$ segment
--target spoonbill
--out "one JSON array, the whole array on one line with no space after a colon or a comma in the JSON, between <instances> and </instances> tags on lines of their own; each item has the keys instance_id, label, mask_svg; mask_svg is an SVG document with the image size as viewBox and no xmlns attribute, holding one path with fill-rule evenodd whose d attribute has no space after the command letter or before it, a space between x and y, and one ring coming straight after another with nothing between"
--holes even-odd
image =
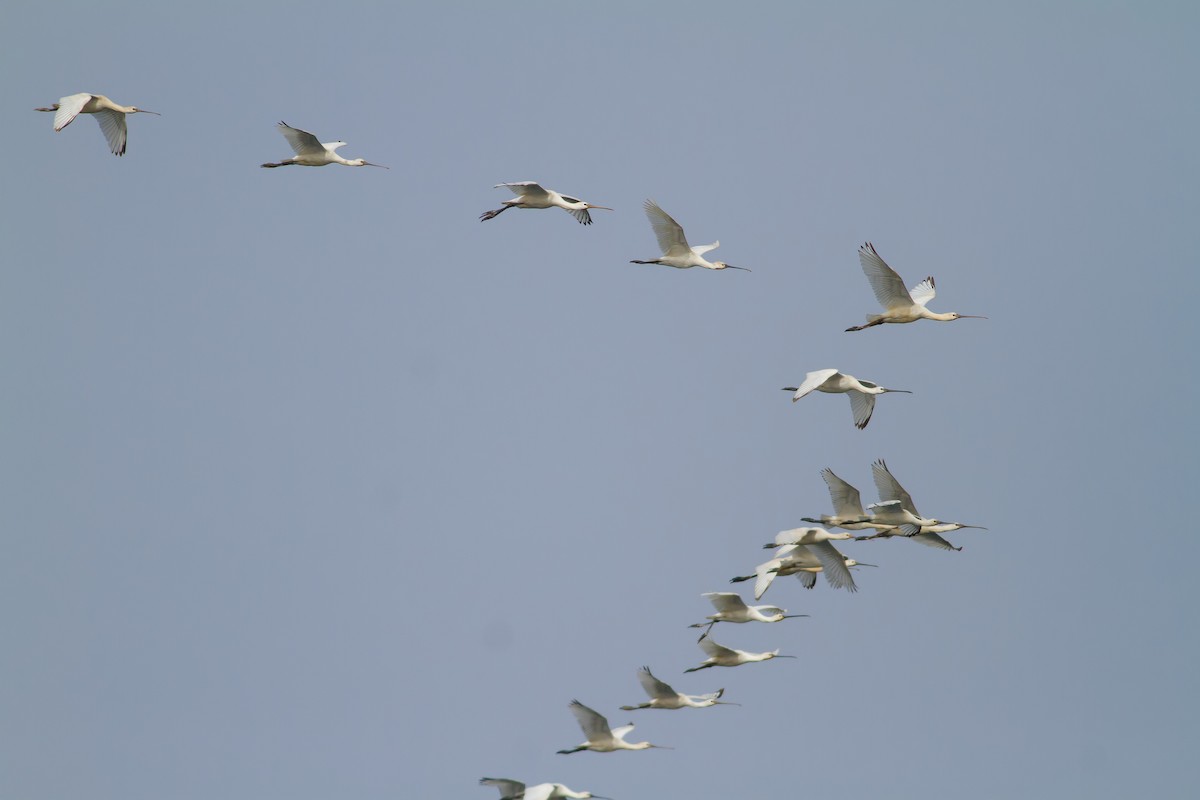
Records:
<instances>
[{"instance_id":1,"label":"spoonbill","mask_svg":"<svg viewBox=\"0 0 1200 800\"><path fill-rule=\"evenodd\" d=\"M759 662L777 658L796 658L796 656L780 655L778 649L772 651L757 653L733 649L721 645L715 642L710 638L705 638L699 641L699 645L709 656L701 665L687 669L683 672L688 673L716 666L727 667L734 667L749 663Z\"/></svg>"},{"instance_id":2,"label":"spoonbill","mask_svg":"<svg viewBox=\"0 0 1200 800\"><path fill-rule=\"evenodd\" d=\"M81 113L93 114L101 129L113 154L122 157L126 151L127 131L126 114L141 113L161 114L132 106L123 106L115 103L105 96L91 93L80 93L63 97L51 107L34 109L41 112L55 112L53 126L56 133L67 126Z\"/></svg>"},{"instance_id":3,"label":"spoonbill","mask_svg":"<svg viewBox=\"0 0 1200 800\"><path fill-rule=\"evenodd\" d=\"M880 459L872 464L872 473L881 502L867 507L874 511L873 520L893 526L912 525L919 527L919 533L905 534L915 539L922 531L936 534L968 527L979 527L966 525L959 523L948 523L935 519L927 519L920 516L910 495L898 482L890 472L884 460ZM935 540L924 540L936 547Z\"/></svg>"},{"instance_id":4,"label":"spoonbill","mask_svg":"<svg viewBox=\"0 0 1200 800\"><path fill-rule=\"evenodd\" d=\"M556 751L560 754L569 754L585 750L597 752L613 752L617 750L642 750L651 748L668 749L672 748L652 744L648 741L629 743L624 740L625 736L634 729L633 722L611 730L607 720L604 716L574 699L569 705L588 741L573 748Z\"/></svg>"},{"instance_id":5,"label":"spoonbill","mask_svg":"<svg viewBox=\"0 0 1200 800\"><path fill-rule=\"evenodd\" d=\"M710 262L701 257L706 253L719 247L719 240L711 244L693 247L688 244L682 227L652 200L648 199L642 204L656 236L663 255L658 258L647 260L633 260L629 263L642 264L658 264L681 269L700 267L715 270L732 268L750 272L749 268L737 267L720 261Z\"/></svg>"},{"instance_id":6,"label":"spoonbill","mask_svg":"<svg viewBox=\"0 0 1200 800\"><path fill-rule=\"evenodd\" d=\"M957 523L946 524L946 522L930 528L939 528L944 530L933 530L909 524L878 531L870 536L858 536L855 540L864 541L875 539L899 537L906 538L937 549L960 551L964 548L960 546L956 547L938 534L947 530L957 530L964 527L980 527L976 526L961 525Z\"/></svg>"},{"instance_id":7,"label":"spoonbill","mask_svg":"<svg viewBox=\"0 0 1200 800\"><path fill-rule=\"evenodd\" d=\"M834 508L834 515L823 515L819 518L801 518L806 522L851 530L875 529L882 526L872 523L862 507L860 491L839 477L831 469L825 468L820 473L827 485Z\"/></svg>"},{"instance_id":8,"label":"spoonbill","mask_svg":"<svg viewBox=\"0 0 1200 800\"><path fill-rule=\"evenodd\" d=\"M836 369L830 368L809 372L799 387L784 387L784 391L795 392L791 400L795 402L815 390L826 393L846 393L849 398L855 426L860 429L865 429L871 418L875 404L875 396L887 392L912 393L911 391L885 388L871 382L858 379L853 376L841 373Z\"/></svg>"},{"instance_id":9,"label":"spoonbill","mask_svg":"<svg viewBox=\"0 0 1200 800\"><path fill-rule=\"evenodd\" d=\"M776 576L797 575L805 588L814 589L817 573L824 573L827 581L833 588L844 588L851 592L857 592L857 587L849 568L856 566L875 566L850 559L841 554L829 541L808 545L789 545L780 549L774 558L757 566L754 575L733 577L731 583L755 580L755 600L760 599Z\"/></svg>"},{"instance_id":10,"label":"spoonbill","mask_svg":"<svg viewBox=\"0 0 1200 800\"><path fill-rule=\"evenodd\" d=\"M866 324L847 328L846 331L856 331L886 323L910 323L920 319L940 321L950 321L962 318L987 318L978 316L953 313L937 313L929 311L926 306L936 295L934 279L931 275L910 289L906 289L900 276L881 259L871 242L866 242L859 249L860 263L878 301L884 309L884 313L868 315Z\"/></svg>"},{"instance_id":11,"label":"spoonbill","mask_svg":"<svg viewBox=\"0 0 1200 800\"><path fill-rule=\"evenodd\" d=\"M560 783L543 783L528 787L522 782L510 779L484 777L480 779L479 784L493 786L499 789L501 800L588 800L592 798L596 800L610 800L612 799L589 792L576 792Z\"/></svg>"},{"instance_id":12,"label":"spoonbill","mask_svg":"<svg viewBox=\"0 0 1200 800\"><path fill-rule=\"evenodd\" d=\"M723 688L713 693L691 696L676 692L672 687L653 676L649 668L645 666L638 671L638 678L646 694L651 698L650 702L637 705L620 706L621 710L629 711L648 708L675 710L685 708L702 708L720 704L740 705L718 699L725 693Z\"/></svg>"},{"instance_id":13,"label":"spoonbill","mask_svg":"<svg viewBox=\"0 0 1200 800\"><path fill-rule=\"evenodd\" d=\"M688 626L695 628L705 628L705 632L701 635L701 639L705 638L717 622L745 623L754 621L766 623L773 623L788 618L809 617L807 614L788 615L785 609L773 605L748 606L736 592L709 592L700 595L709 599L717 613L707 616L709 622L697 623Z\"/></svg>"},{"instance_id":14,"label":"spoonbill","mask_svg":"<svg viewBox=\"0 0 1200 800\"><path fill-rule=\"evenodd\" d=\"M260 164L264 168L273 168L291 165L318 167L336 163L352 167L367 166L379 167L389 169L383 165L375 164L360 158L348 160L338 155L335 151L347 144L343 141L321 143L312 133L292 127L281 121L276 126L297 155L279 162Z\"/></svg>"},{"instance_id":15,"label":"spoonbill","mask_svg":"<svg viewBox=\"0 0 1200 800\"><path fill-rule=\"evenodd\" d=\"M778 532L773 543L763 544L763 549L781 548L794 545L807 545L836 540L848 540L857 538L851 533L835 533L819 527L804 527Z\"/></svg>"},{"instance_id":16,"label":"spoonbill","mask_svg":"<svg viewBox=\"0 0 1200 800\"><path fill-rule=\"evenodd\" d=\"M610 208L596 205L544 188L534 181L517 182L496 184L493 188L507 187L516 195L515 199L503 201L501 208L480 214L480 222L492 219L510 208L543 209L554 207L562 208L576 218L581 224L588 225L593 223L588 209L614 210Z\"/></svg>"}]
</instances>

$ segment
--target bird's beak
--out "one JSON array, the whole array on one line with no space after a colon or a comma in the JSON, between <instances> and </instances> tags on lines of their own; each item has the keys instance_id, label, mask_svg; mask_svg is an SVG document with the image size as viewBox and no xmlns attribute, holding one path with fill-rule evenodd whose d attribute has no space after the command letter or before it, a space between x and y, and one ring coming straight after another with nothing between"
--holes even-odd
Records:
<instances>
[{"instance_id":1,"label":"bird's beak","mask_svg":"<svg viewBox=\"0 0 1200 800\"><path fill-rule=\"evenodd\" d=\"M612 798L592 794L591 797L595 800L612 800Z\"/></svg>"},{"instance_id":2,"label":"bird's beak","mask_svg":"<svg viewBox=\"0 0 1200 800\"><path fill-rule=\"evenodd\" d=\"M799 614L795 615L784 615L783 619L784 618L793 618L808 617L811 615L803 614Z\"/></svg>"},{"instance_id":3,"label":"bird's beak","mask_svg":"<svg viewBox=\"0 0 1200 800\"><path fill-rule=\"evenodd\" d=\"M794 658L792 659L798 658L798 656L790 655L776 655L775 658Z\"/></svg>"},{"instance_id":4,"label":"bird's beak","mask_svg":"<svg viewBox=\"0 0 1200 800\"><path fill-rule=\"evenodd\" d=\"M612 210L612 208L595 205L587 204L588 209Z\"/></svg>"},{"instance_id":5,"label":"bird's beak","mask_svg":"<svg viewBox=\"0 0 1200 800\"><path fill-rule=\"evenodd\" d=\"M885 388L883 392L898 393L914 393L909 390L905 390L889 389Z\"/></svg>"},{"instance_id":6,"label":"bird's beak","mask_svg":"<svg viewBox=\"0 0 1200 800\"><path fill-rule=\"evenodd\" d=\"M878 567L877 566L879 565L868 564L870 563L858 562L856 560L856 566Z\"/></svg>"},{"instance_id":7,"label":"bird's beak","mask_svg":"<svg viewBox=\"0 0 1200 800\"><path fill-rule=\"evenodd\" d=\"M727 701L716 700L713 704L723 704L739 706L739 708L741 704L735 702Z\"/></svg>"},{"instance_id":8,"label":"bird's beak","mask_svg":"<svg viewBox=\"0 0 1200 800\"><path fill-rule=\"evenodd\" d=\"M161 116L162 115L158 112L151 111L144 109L138 109L138 113L148 113Z\"/></svg>"},{"instance_id":9,"label":"bird's beak","mask_svg":"<svg viewBox=\"0 0 1200 800\"><path fill-rule=\"evenodd\" d=\"M364 165L369 166L377 167L386 169L390 169L390 167L369 162L364 162Z\"/></svg>"},{"instance_id":10,"label":"bird's beak","mask_svg":"<svg viewBox=\"0 0 1200 800\"><path fill-rule=\"evenodd\" d=\"M960 314L959 318L970 318L989 319L985 316L973 315L964 315Z\"/></svg>"},{"instance_id":11,"label":"bird's beak","mask_svg":"<svg viewBox=\"0 0 1200 800\"><path fill-rule=\"evenodd\" d=\"M976 529L989 530L985 526L963 525L962 524L961 528L967 528Z\"/></svg>"},{"instance_id":12,"label":"bird's beak","mask_svg":"<svg viewBox=\"0 0 1200 800\"><path fill-rule=\"evenodd\" d=\"M736 266L729 264L725 264L726 268L731 268L740 270L745 271L753 271L748 268L745 268Z\"/></svg>"}]
</instances>

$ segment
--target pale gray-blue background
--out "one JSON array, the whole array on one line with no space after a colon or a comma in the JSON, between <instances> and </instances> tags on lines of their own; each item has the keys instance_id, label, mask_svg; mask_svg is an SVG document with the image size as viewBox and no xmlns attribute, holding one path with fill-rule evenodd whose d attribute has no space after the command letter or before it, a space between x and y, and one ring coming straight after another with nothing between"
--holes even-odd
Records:
<instances>
[{"instance_id":1,"label":"pale gray-blue background","mask_svg":"<svg viewBox=\"0 0 1200 800\"><path fill-rule=\"evenodd\" d=\"M282 4L63 3L8 8L0 26L0 86L5 108L0 279L0 795L3 799L493 798L480 775L563 782L614 797L1183 797L1195 784L1198 542L1185 523L1195 481L1199 15L1192 3L819 4L648 3ZM687 626L709 612L701 597L766 557L757 545L829 506L819 470L828 465L874 500L868 464L883 456L925 513L991 527L955 536L961 554L898 541L851 543L845 552L881 567L859 571L856 595L781 579L764 598L813 617L772 626L718 626L717 641L802 658L681 676L702 657ZM867 238L909 282L936 275L936 309L991 317L842 333L877 308L854 251ZM649 195L745 274L629 265L657 253L639 204ZM91 118L57 133L33 108L83 90L163 113L132 117L128 156L113 158ZM817 395L793 406L778 388L828 366L916 393L883 397L867 431L854 430L845 398ZM566 704L576 697L674 752L554 755L582 738ZM510 195L493 183L529 179L613 208L586 229L557 209L475 220ZM281 119L393 169L258 169L291 153L273 126ZM628 713L642 663L686 692L725 688L741 708Z\"/></svg>"}]
</instances>

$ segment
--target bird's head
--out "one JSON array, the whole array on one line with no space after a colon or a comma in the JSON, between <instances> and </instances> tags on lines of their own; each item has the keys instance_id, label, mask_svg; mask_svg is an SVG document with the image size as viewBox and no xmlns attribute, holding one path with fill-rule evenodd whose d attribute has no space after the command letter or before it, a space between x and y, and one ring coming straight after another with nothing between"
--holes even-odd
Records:
<instances>
[{"instance_id":1,"label":"bird's head","mask_svg":"<svg viewBox=\"0 0 1200 800\"><path fill-rule=\"evenodd\" d=\"M752 271L748 268L738 267L725 262L717 261L713 262L715 269L720 270L731 268L740 270L745 271Z\"/></svg>"},{"instance_id":2,"label":"bird's head","mask_svg":"<svg viewBox=\"0 0 1200 800\"><path fill-rule=\"evenodd\" d=\"M369 166L390 169L390 168L383 165L380 165L369 162L361 158L350 160L349 165L354 166Z\"/></svg>"}]
</instances>

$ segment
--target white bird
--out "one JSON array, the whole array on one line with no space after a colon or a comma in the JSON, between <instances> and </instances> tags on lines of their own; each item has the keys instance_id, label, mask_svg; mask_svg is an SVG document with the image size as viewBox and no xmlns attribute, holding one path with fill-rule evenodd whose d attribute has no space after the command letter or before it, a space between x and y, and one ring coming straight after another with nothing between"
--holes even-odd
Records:
<instances>
[{"instance_id":1,"label":"white bird","mask_svg":"<svg viewBox=\"0 0 1200 800\"><path fill-rule=\"evenodd\" d=\"M987 318L978 316L953 313L937 313L929 311L926 306L936 295L934 279L931 275L910 289L906 289L900 276L883 261L871 243L867 242L859 248L860 263L878 301L884 309L884 313L867 315L867 324L847 328L846 331L856 331L886 323L910 323L920 319L940 321L950 321L962 318Z\"/></svg>"},{"instance_id":2,"label":"white bird","mask_svg":"<svg viewBox=\"0 0 1200 800\"><path fill-rule=\"evenodd\" d=\"M709 592L700 595L709 599L717 613L707 616L709 622L692 624L689 627L706 629L700 638L705 638L717 622L745 623L754 621L765 623L773 623L788 618L809 617L807 614L788 615L785 609L773 605L748 606L736 592Z\"/></svg>"},{"instance_id":3,"label":"white bird","mask_svg":"<svg viewBox=\"0 0 1200 800\"><path fill-rule=\"evenodd\" d=\"M851 533L835 533L819 527L804 527L779 532L772 543L764 544L762 549L781 548L794 545L807 545L836 540L847 540L857 538Z\"/></svg>"},{"instance_id":4,"label":"white bird","mask_svg":"<svg viewBox=\"0 0 1200 800\"><path fill-rule=\"evenodd\" d=\"M585 750L597 752L613 752L617 750L642 750L651 748L672 749L664 746L651 744L647 741L632 743L625 742L624 737L636 727L632 723L612 729L604 716L574 699L569 706L576 717L587 741L573 748L557 751L558 754L569 754Z\"/></svg>"},{"instance_id":5,"label":"white bird","mask_svg":"<svg viewBox=\"0 0 1200 800\"><path fill-rule=\"evenodd\" d=\"M699 645L709 656L701 665L685 670L685 674L716 666L727 667L734 667L749 663L765 661L775 658L796 658L796 656L780 655L778 649L772 651L757 653L728 648L716 643L710 637L700 640Z\"/></svg>"},{"instance_id":6,"label":"white bird","mask_svg":"<svg viewBox=\"0 0 1200 800\"><path fill-rule=\"evenodd\" d=\"M760 599L776 577L796 574L805 588L811 589L815 587L817 573L824 573L827 581L833 588L844 588L852 592L858 591L849 567L858 566L875 566L850 559L841 554L829 541L808 545L790 545L781 549L774 558L757 566L754 575L733 577L731 583L755 580L755 600Z\"/></svg>"},{"instance_id":7,"label":"white bird","mask_svg":"<svg viewBox=\"0 0 1200 800\"><path fill-rule=\"evenodd\" d=\"M501 800L588 800L593 798L597 800L610 800L612 799L589 792L576 792L560 783L543 783L528 787L522 782L510 779L490 778L480 778L479 784L493 786L499 789Z\"/></svg>"},{"instance_id":8,"label":"white bird","mask_svg":"<svg viewBox=\"0 0 1200 800\"><path fill-rule=\"evenodd\" d=\"M849 396L855 426L860 429L864 429L870 421L875 405L875 395L891 392L902 393L913 393L910 391L885 388L871 382L858 379L853 376L840 373L837 369L829 368L807 373L805 379L799 387L784 387L784 391L795 392L791 401L795 402L815 390L826 393L845 393Z\"/></svg>"},{"instance_id":9,"label":"white bird","mask_svg":"<svg viewBox=\"0 0 1200 800\"><path fill-rule=\"evenodd\" d=\"M806 522L851 530L877 529L881 526L871 522L862 506L860 492L827 468L820 473L827 485L834 509L834 515L823 515L819 518L801 518Z\"/></svg>"},{"instance_id":10,"label":"white bird","mask_svg":"<svg viewBox=\"0 0 1200 800\"><path fill-rule=\"evenodd\" d=\"M554 207L562 208L576 218L581 224L588 225L593 223L588 209L614 210L613 209L596 205L544 188L534 181L517 182L496 184L493 188L507 187L516 195L515 199L503 201L501 208L480 214L480 222L492 219L510 208L543 209Z\"/></svg>"},{"instance_id":11,"label":"white bird","mask_svg":"<svg viewBox=\"0 0 1200 800\"><path fill-rule=\"evenodd\" d=\"M291 165L318 167L336 163L352 167L365 166L379 167L389 169L383 165L375 164L360 158L347 160L337 154L336 150L346 145L344 141L321 143L312 133L292 127L281 121L276 126L297 155L279 162L260 164L264 168L273 168Z\"/></svg>"},{"instance_id":12,"label":"white bird","mask_svg":"<svg viewBox=\"0 0 1200 800\"><path fill-rule=\"evenodd\" d=\"M644 203L644 209L656 236L663 255L658 258L647 260L633 260L629 263L642 264L658 264L683 269L694 267L701 267L713 270L732 268L750 272L749 268L737 267L720 261L710 262L701 257L706 253L719 247L719 241L706 245L693 247L688 244L682 227L652 200L648 199Z\"/></svg>"},{"instance_id":13,"label":"white bird","mask_svg":"<svg viewBox=\"0 0 1200 800\"><path fill-rule=\"evenodd\" d=\"M702 708L720 704L740 705L720 700L724 692L723 688L713 693L692 696L676 692L672 687L653 676L649 668L644 666L638 672L639 681L647 695L651 698L650 702L637 705L620 706L621 710L629 711L648 708L675 710L685 708Z\"/></svg>"},{"instance_id":14,"label":"white bird","mask_svg":"<svg viewBox=\"0 0 1200 800\"><path fill-rule=\"evenodd\" d=\"M976 526L957 523L939 523L938 525L924 527L908 524L879 531L872 535L855 537L858 541L863 541L881 538L901 537L910 539L924 545L938 549L958 551L963 550L961 546L955 546L939 534L965 528L987 529L980 526Z\"/></svg>"},{"instance_id":15,"label":"white bird","mask_svg":"<svg viewBox=\"0 0 1200 800\"><path fill-rule=\"evenodd\" d=\"M911 497L891 474L884 460L880 459L872 464L872 474L881 502L867 506L873 512L872 521L895 527L908 524L924 528L942 524L940 520L921 517Z\"/></svg>"},{"instance_id":16,"label":"white bird","mask_svg":"<svg viewBox=\"0 0 1200 800\"><path fill-rule=\"evenodd\" d=\"M34 109L43 112L55 112L53 125L55 132L60 131L68 125L81 113L93 114L101 129L113 154L120 156L125 155L127 136L126 115L136 113L161 114L132 106L123 106L115 103L105 96L91 93L80 93L63 97L51 107Z\"/></svg>"}]
</instances>

